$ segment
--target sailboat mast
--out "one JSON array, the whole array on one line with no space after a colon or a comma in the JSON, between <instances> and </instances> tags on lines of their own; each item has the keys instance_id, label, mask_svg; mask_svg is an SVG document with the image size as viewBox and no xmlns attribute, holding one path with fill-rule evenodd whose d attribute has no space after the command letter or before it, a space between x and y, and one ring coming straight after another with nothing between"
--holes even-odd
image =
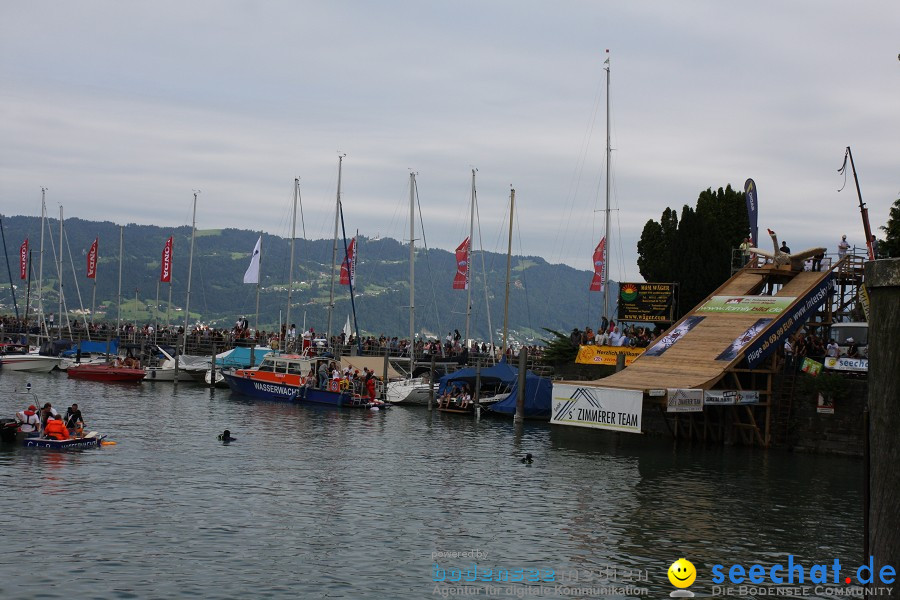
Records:
<instances>
[{"instance_id":1,"label":"sailboat mast","mask_svg":"<svg viewBox=\"0 0 900 600\"><path fill-rule=\"evenodd\" d=\"M121 308L122 286L122 270L124 246L124 226L120 226L120 255L119 266L118 283L117 306L117 336L121 330Z\"/></svg>"},{"instance_id":2,"label":"sailboat mast","mask_svg":"<svg viewBox=\"0 0 900 600\"><path fill-rule=\"evenodd\" d=\"M285 335L282 341L282 349L287 350L287 333L290 328L290 312L292 297L293 276L295 247L296 227L296 217L299 194L299 178L295 178L295 182L292 217L292 228L290 248L289 273L288 300L285 318Z\"/></svg>"},{"instance_id":3,"label":"sailboat mast","mask_svg":"<svg viewBox=\"0 0 900 600\"><path fill-rule=\"evenodd\" d=\"M470 227L467 248L466 283L467 297L465 335L464 342L466 348L468 349L470 332L470 321L472 309L471 292L471 273L473 238L475 199L476 190L475 185L476 169L472 168L472 175L471 197L470 210Z\"/></svg>"},{"instance_id":4,"label":"sailboat mast","mask_svg":"<svg viewBox=\"0 0 900 600\"><path fill-rule=\"evenodd\" d=\"M259 260L257 277L256 294L256 306L254 326L254 331L256 335L258 335L259 299L260 294L261 272L262 246L261 239L262 241L263 232L261 229L260 234L260 253Z\"/></svg>"},{"instance_id":5,"label":"sailboat mast","mask_svg":"<svg viewBox=\"0 0 900 600\"><path fill-rule=\"evenodd\" d=\"M610 65L608 57L605 63L606 79L606 174L605 232L604 263L603 261L604 275L604 309L603 316L609 318L609 274L610 270L609 257L609 251L611 246L609 234L610 234L610 193L611 173L610 169L611 159L610 114L610 98L609 94L610 84Z\"/></svg>"},{"instance_id":6,"label":"sailboat mast","mask_svg":"<svg viewBox=\"0 0 900 600\"><path fill-rule=\"evenodd\" d=\"M335 274L341 207L341 190L342 168L342 159L347 155L339 154L339 165L337 186L334 233L333 240L333 252L331 272L331 285L327 327L326 334L326 345L331 343L335 289Z\"/></svg>"},{"instance_id":7,"label":"sailboat mast","mask_svg":"<svg viewBox=\"0 0 900 600\"><path fill-rule=\"evenodd\" d=\"M410 176L410 255L409 261L410 265L409 298L409 326L410 352L411 362L414 357L415 335L414 317L415 313L414 292L414 276L415 246L414 242L415 238L415 190L416 186L415 173L411 171ZM411 374L413 365L410 363L410 372Z\"/></svg>"},{"instance_id":8,"label":"sailboat mast","mask_svg":"<svg viewBox=\"0 0 900 600\"><path fill-rule=\"evenodd\" d=\"M58 286L59 295L58 302L58 339L61 339L62 335L63 315L63 281L62 277L63 271L63 208L60 204L59 213L60 222L59 233L59 246L58 267L57 265L59 279Z\"/></svg>"},{"instance_id":9,"label":"sailboat mast","mask_svg":"<svg viewBox=\"0 0 900 600\"><path fill-rule=\"evenodd\" d=\"M503 342L502 351L502 356L505 356L508 346L508 312L511 270L511 259L514 216L515 194L515 189L511 189L510 200L510 217L508 246L506 276L504 308Z\"/></svg>"},{"instance_id":10,"label":"sailboat mast","mask_svg":"<svg viewBox=\"0 0 900 600\"><path fill-rule=\"evenodd\" d=\"M196 215L197 199L199 190L193 192L194 199L193 202L192 227L192 231L189 258L189 266L187 286L187 291L185 309L185 317L184 334L182 350L182 354L186 354L187 340L190 334L189 329L189 323L190 315L189 311L191 291L193 253L196 228Z\"/></svg>"},{"instance_id":11,"label":"sailboat mast","mask_svg":"<svg viewBox=\"0 0 900 600\"><path fill-rule=\"evenodd\" d=\"M44 234L46 215L45 195L47 188L42 187L41 216L41 235L40 240L38 290L38 311L41 322L39 332L44 333L46 324L43 309L43 287L42 283L43 265Z\"/></svg>"}]
</instances>

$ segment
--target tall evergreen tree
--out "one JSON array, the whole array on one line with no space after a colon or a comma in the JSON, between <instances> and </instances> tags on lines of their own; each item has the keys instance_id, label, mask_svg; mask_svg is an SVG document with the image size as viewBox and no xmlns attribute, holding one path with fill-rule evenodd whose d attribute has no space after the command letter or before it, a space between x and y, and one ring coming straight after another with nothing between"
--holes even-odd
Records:
<instances>
[{"instance_id":1,"label":"tall evergreen tree","mask_svg":"<svg viewBox=\"0 0 900 600\"><path fill-rule=\"evenodd\" d=\"M749 224L744 194L729 185L714 191L710 188L700 193L695 208L683 206L680 221L672 207L664 209L660 222L649 220L645 226L638 244L638 264L641 274L648 281L679 283L679 316L685 314L730 276L732 251L747 234Z\"/></svg>"},{"instance_id":2,"label":"tall evergreen tree","mask_svg":"<svg viewBox=\"0 0 900 600\"><path fill-rule=\"evenodd\" d=\"M900 257L900 199L897 199L894 203L890 210L888 220L886 225L880 227L885 233L885 239L879 245L879 255L883 257Z\"/></svg>"}]
</instances>

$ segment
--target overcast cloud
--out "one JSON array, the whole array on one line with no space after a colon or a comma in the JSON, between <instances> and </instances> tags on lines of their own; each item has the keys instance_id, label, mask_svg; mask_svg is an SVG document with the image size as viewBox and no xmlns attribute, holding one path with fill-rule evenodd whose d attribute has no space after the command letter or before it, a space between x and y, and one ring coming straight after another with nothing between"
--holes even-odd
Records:
<instances>
[{"instance_id":1,"label":"overcast cloud","mask_svg":"<svg viewBox=\"0 0 900 600\"><path fill-rule=\"evenodd\" d=\"M900 196L900 6L896 0L867 2L618 2L556 1L350 2L202 1L137 3L114 1L0 1L0 213L39 215L41 186L48 187L48 210L64 205L66 217L175 226L189 224L193 189L202 189L197 218L199 229L238 227L287 236L294 176L299 176L308 238L331 237L339 151L344 152L343 199L348 230L404 239L409 169L416 170L428 245L452 249L467 235L470 169L476 167L484 247L504 252L509 186L516 188L518 234L515 251L590 270L592 251L603 232L605 117L605 49L611 49L613 166L612 278L637 281L636 243L645 222L670 206L693 205L700 190L756 179L760 196L760 228L771 227L796 250L821 244L833 251L842 233L854 244L864 243L854 186L837 174L846 146L851 145L874 229L885 223L890 205Z\"/></svg>"}]
</instances>

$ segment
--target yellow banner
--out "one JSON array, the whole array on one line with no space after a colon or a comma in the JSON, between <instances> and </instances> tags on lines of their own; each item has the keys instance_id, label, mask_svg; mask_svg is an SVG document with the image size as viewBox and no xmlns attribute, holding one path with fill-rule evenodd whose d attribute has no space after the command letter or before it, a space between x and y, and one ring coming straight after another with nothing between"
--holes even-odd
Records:
<instances>
[{"instance_id":1,"label":"yellow banner","mask_svg":"<svg viewBox=\"0 0 900 600\"><path fill-rule=\"evenodd\" d=\"M620 353L625 355L625 366L629 365L644 352L645 348L637 348L610 346L583 345L579 347L579 351L576 359L576 363L583 364L608 365L616 365L617 357Z\"/></svg>"}]
</instances>

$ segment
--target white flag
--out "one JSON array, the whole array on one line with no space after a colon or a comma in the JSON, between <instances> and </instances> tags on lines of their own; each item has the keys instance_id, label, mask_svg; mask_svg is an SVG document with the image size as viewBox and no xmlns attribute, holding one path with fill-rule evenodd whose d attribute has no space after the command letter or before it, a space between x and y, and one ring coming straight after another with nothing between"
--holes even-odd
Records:
<instances>
[{"instance_id":1,"label":"white flag","mask_svg":"<svg viewBox=\"0 0 900 600\"><path fill-rule=\"evenodd\" d=\"M261 245L261 235L256 244L252 255L250 264L244 275L243 283L251 283L258 284L259 282L260 261Z\"/></svg>"}]
</instances>

